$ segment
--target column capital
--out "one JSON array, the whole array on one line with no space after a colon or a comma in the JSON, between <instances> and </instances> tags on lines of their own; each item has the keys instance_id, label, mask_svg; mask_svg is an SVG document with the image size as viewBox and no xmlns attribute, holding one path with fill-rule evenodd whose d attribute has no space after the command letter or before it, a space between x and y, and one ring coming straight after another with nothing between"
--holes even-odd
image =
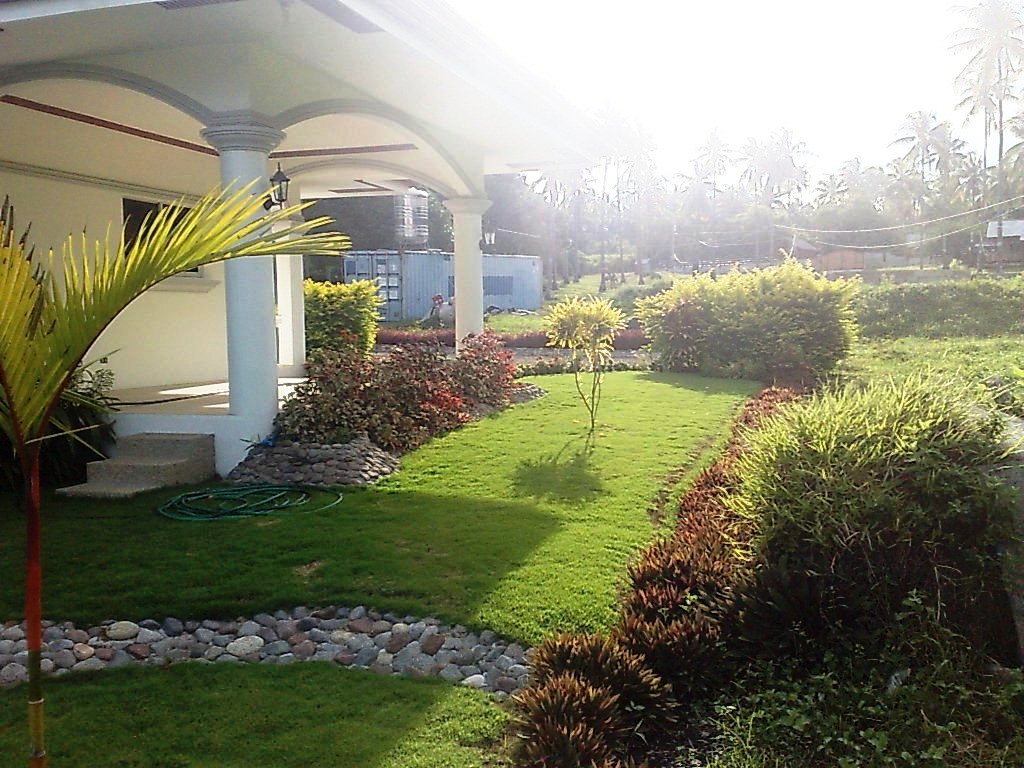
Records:
<instances>
[{"instance_id":1,"label":"column capital","mask_svg":"<svg viewBox=\"0 0 1024 768\"><path fill-rule=\"evenodd\" d=\"M492 203L489 199L481 197L450 197L444 201L444 205L453 215L470 214L481 215L489 209Z\"/></svg>"},{"instance_id":2,"label":"column capital","mask_svg":"<svg viewBox=\"0 0 1024 768\"><path fill-rule=\"evenodd\" d=\"M244 112L221 113L213 118L205 128L200 131L201 135L209 144L220 152L229 151L254 151L268 154L279 145L285 136L284 132L252 113Z\"/></svg>"}]
</instances>

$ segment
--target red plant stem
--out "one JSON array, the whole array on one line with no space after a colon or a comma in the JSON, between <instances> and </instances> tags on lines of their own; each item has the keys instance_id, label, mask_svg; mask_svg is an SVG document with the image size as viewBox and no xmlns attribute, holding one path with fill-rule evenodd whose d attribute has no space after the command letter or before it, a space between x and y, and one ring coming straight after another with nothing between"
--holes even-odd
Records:
<instances>
[{"instance_id":1,"label":"red plant stem","mask_svg":"<svg viewBox=\"0 0 1024 768\"><path fill-rule=\"evenodd\" d=\"M45 768L47 760L44 742L44 728L42 684L41 676L42 618L42 569L41 556L39 451L36 447L22 462L24 481L24 502L26 521L25 628L28 662L29 684L28 719L30 742L29 768Z\"/></svg>"}]
</instances>

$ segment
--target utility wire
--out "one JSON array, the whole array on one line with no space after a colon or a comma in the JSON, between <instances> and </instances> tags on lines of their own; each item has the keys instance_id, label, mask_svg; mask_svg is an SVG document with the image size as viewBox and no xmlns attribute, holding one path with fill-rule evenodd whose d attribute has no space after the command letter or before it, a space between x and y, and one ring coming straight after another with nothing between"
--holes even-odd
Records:
<instances>
[{"instance_id":1,"label":"utility wire","mask_svg":"<svg viewBox=\"0 0 1024 768\"><path fill-rule=\"evenodd\" d=\"M911 248L918 247L926 243L942 239L949 236L958 234L972 230L981 225L980 221L962 228L927 238L924 238L910 242L903 242L863 246L865 245L841 244L824 242L808 238L809 241L816 245L832 248L852 250L873 250L891 248Z\"/></svg>"},{"instance_id":2,"label":"utility wire","mask_svg":"<svg viewBox=\"0 0 1024 768\"><path fill-rule=\"evenodd\" d=\"M814 229L777 224L773 226L786 230L818 234L851 234L890 231L924 226L958 218L988 210L1024 199L1024 195L1020 195L995 203L956 214L920 222L876 228L837 230L828 230Z\"/></svg>"},{"instance_id":3,"label":"utility wire","mask_svg":"<svg viewBox=\"0 0 1024 768\"><path fill-rule=\"evenodd\" d=\"M512 230L501 228L496 228L495 231L507 234L522 236L538 239L543 239L543 237L535 234L520 232Z\"/></svg>"},{"instance_id":4,"label":"utility wire","mask_svg":"<svg viewBox=\"0 0 1024 768\"><path fill-rule=\"evenodd\" d=\"M703 246L713 248L747 247L748 246L756 245L755 241L737 243L715 244L708 243L703 240L698 239L698 243Z\"/></svg>"}]
</instances>

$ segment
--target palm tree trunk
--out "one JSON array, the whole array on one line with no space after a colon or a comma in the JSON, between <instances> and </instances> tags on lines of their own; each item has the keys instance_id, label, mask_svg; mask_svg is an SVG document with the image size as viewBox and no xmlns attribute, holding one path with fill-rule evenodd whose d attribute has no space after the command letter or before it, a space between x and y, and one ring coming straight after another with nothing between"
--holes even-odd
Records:
<instances>
[{"instance_id":1,"label":"palm tree trunk","mask_svg":"<svg viewBox=\"0 0 1024 768\"><path fill-rule=\"evenodd\" d=\"M1004 194L1003 189L1004 123L1004 98L1006 89L1004 79L1004 74L1002 58L1000 57L997 63L997 68L999 93L997 105L998 110L997 115L998 146L996 192L996 200L1000 202ZM1003 247L1004 214L1001 207L998 219L997 242L997 273L1002 275L1004 258Z\"/></svg>"},{"instance_id":2,"label":"palm tree trunk","mask_svg":"<svg viewBox=\"0 0 1024 768\"><path fill-rule=\"evenodd\" d=\"M22 470L24 478L24 505L26 520L25 611L29 682L28 719L30 746L29 768L46 768L47 758L44 743L44 701L42 693L41 664L42 634L41 620L42 614L42 568L41 557L39 447L29 448L22 461Z\"/></svg>"}]
</instances>

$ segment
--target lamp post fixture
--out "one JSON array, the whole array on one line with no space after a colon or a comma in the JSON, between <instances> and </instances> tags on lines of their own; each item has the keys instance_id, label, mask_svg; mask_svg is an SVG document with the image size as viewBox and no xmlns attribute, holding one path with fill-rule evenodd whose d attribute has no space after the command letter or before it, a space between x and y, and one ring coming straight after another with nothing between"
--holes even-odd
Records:
<instances>
[{"instance_id":1,"label":"lamp post fixture","mask_svg":"<svg viewBox=\"0 0 1024 768\"><path fill-rule=\"evenodd\" d=\"M269 179L270 185L269 193L264 203L265 209L269 210L275 206L283 207L288 199L288 194L289 184L291 180L282 170L280 163L278 163L277 170Z\"/></svg>"}]
</instances>

